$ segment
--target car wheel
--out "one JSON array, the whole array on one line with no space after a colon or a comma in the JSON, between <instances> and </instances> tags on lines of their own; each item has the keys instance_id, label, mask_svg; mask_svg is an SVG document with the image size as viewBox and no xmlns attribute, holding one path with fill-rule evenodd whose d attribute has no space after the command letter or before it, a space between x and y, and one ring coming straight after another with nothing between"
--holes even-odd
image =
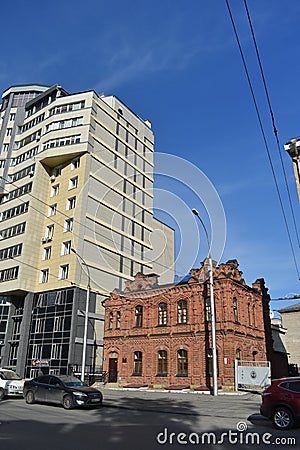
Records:
<instances>
[{"instance_id":1,"label":"car wheel","mask_svg":"<svg viewBox=\"0 0 300 450\"><path fill-rule=\"evenodd\" d=\"M71 395L66 395L63 399L62 406L63 404L64 409L73 409L75 405L74 402L74 401Z\"/></svg>"},{"instance_id":2,"label":"car wheel","mask_svg":"<svg viewBox=\"0 0 300 450\"><path fill-rule=\"evenodd\" d=\"M5 395L5 392L3 388L0 388L0 401L4 399Z\"/></svg>"},{"instance_id":3,"label":"car wheel","mask_svg":"<svg viewBox=\"0 0 300 450\"><path fill-rule=\"evenodd\" d=\"M292 413L288 408L282 407L278 407L273 413L272 419L273 423L277 429L286 430L290 429L294 424L294 418Z\"/></svg>"},{"instance_id":4,"label":"car wheel","mask_svg":"<svg viewBox=\"0 0 300 450\"><path fill-rule=\"evenodd\" d=\"M35 402L34 393L32 391L28 391L25 396L25 400L27 404L33 404Z\"/></svg>"}]
</instances>

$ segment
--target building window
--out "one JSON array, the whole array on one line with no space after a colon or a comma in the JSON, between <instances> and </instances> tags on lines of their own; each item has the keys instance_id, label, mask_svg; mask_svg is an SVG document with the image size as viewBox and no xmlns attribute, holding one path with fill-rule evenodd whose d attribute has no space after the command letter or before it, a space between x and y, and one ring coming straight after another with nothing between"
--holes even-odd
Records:
<instances>
[{"instance_id":1,"label":"building window","mask_svg":"<svg viewBox=\"0 0 300 450\"><path fill-rule=\"evenodd\" d=\"M166 325L167 323L167 304L163 302L161 302L158 306L158 324L161 325Z\"/></svg>"},{"instance_id":2,"label":"building window","mask_svg":"<svg viewBox=\"0 0 300 450\"><path fill-rule=\"evenodd\" d=\"M43 331L44 324L44 320L40 318L37 318L35 324L35 333L42 333Z\"/></svg>"},{"instance_id":3,"label":"building window","mask_svg":"<svg viewBox=\"0 0 300 450\"><path fill-rule=\"evenodd\" d=\"M48 282L49 274L49 269L42 269L40 272L40 276L39 283L46 283Z\"/></svg>"},{"instance_id":4,"label":"building window","mask_svg":"<svg viewBox=\"0 0 300 450\"><path fill-rule=\"evenodd\" d=\"M134 352L134 360L133 371L133 375L142 375L142 352L138 351Z\"/></svg>"},{"instance_id":5,"label":"building window","mask_svg":"<svg viewBox=\"0 0 300 450\"><path fill-rule=\"evenodd\" d=\"M3 282L13 280L18 278L18 274L19 268L17 265L16 267L8 268L9 269L0 270L0 282Z\"/></svg>"},{"instance_id":6,"label":"building window","mask_svg":"<svg viewBox=\"0 0 300 450\"><path fill-rule=\"evenodd\" d=\"M62 344L54 343L56 344L52 344L51 350L51 354L50 359L54 359L58 360L61 359L62 348Z\"/></svg>"},{"instance_id":7,"label":"building window","mask_svg":"<svg viewBox=\"0 0 300 450\"><path fill-rule=\"evenodd\" d=\"M12 132L12 128L7 128L6 132L6 136L11 136Z\"/></svg>"},{"instance_id":8,"label":"building window","mask_svg":"<svg viewBox=\"0 0 300 450\"><path fill-rule=\"evenodd\" d=\"M70 254L71 250L71 241L66 241L62 243L61 254L62 256Z\"/></svg>"},{"instance_id":9,"label":"building window","mask_svg":"<svg viewBox=\"0 0 300 450\"><path fill-rule=\"evenodd\" d=\"M116 322L116 328L119 329L120 329L120 325L121 313L120 311L117 311Z\"/></svg>"},{"instance_id":10,"label":"building window","mask_svg":"<svg viewBox=\"0 0 300 450\"><path fill-rule=\"evenodd\" d=\"M64 221L64 232L72 232L73 230L73 218L69 218Z\"/></svg>"},{"instance_id":11,"label":"building window","mask_svg":"<svg viewBox=\"0 0 300 450\"><path fill-rule=\"evenodd\" d=\"M187 323L187 302L184 300L180 300L177 305L178 314L177 319L177 320L179 324Z\"/></svg>"},{"instance_id":12,"label":"building window","mask_svg":"<svg viewBox=\"0 0 300 450\"><path fill-rule=\"evenodd\" d=\"M66 206L66 210L70 210L75 208L76 202L76 197L74 196L75 197L68 198L67 201Z\"/></svg>"},{"instance_id":13,"label":"building window","mask_svg":"<svg viewBox=\"0 0 300 450\"><path fill-rule=\"evenodd\" d=\"M52 224L47 226L46 225L46 230L45 237L46 239L51 240L53 238L54 230L54 225Z\"/></svg>"},{"instance_id":14,"label":"building window","mask_svg":"<svg viewBox=\"0 0 300 450\"><path fill-rule=\"evenodd\" d=\"M62 166L60 165L56 167L53 169L53 175L56 177L60 176L62 171Z\"/></svg>"},{"instance_id":15,"label":"building window","mask_svg":"<svg viewBox=\"0 0 300 450\"><path fill-rule=\"evenodd\" d=\"M78 157L76 158L74 158L71 163L71 170L74 170L79 168L80 166L80 158Z\"/></svg>"},{"instance_id":16,"label":"building window","mask_svg":"<svg viewBox=\"0 0 300 450\"><path fill-rule=\"evenodd\" d=\"M248 308L248 323L251 327L252 322L251 319L251 306L249 302L247 306Z\"/></svg>"},{"instance_id":17,"label":"building window","mask_svg":"<svg viewBox=\"0 0 300 450\"><path fill-rule=\"evenodd\" d=\"M53 197L58 195L59 193L59 184L58 184L51 186L51 192L50 196Z\"/></svg>"},{"instance_id":18,"label":"building window","mask_svg":"<svg viewBox=\"0 0 300 450\"><path fill-rule=\"evenodd\" d=\"M48 217L50 217L56 215L57 208L57 204L56 203L54 204L49 206L48 211Z\"/></svg>"},{"instance_id":19,"label":"building window","mask_svg":"<svg viewBox=\"0 0 300 450\"><path fill-rule=\"evenodd\" d=\"M241 349L239 348L237 349L236 350L236 360L240 361L241 359Z\"/></svg>"},{"instance_id":20,"label":"building window","mask_svg":"<svg viewBox=\"0 0 300 450\"><path fill-rule=\"evenodd\" d=\"M188 354L186 350L180 349L177 353L177 375L180 376L187 376L188 374Z\"/></svg>"},{"instance_id":21,"label":"building window","mask_svg":"<svg viewBox=\"0 0 300 450\"><path fill-rule=\"evenodd\" d=\"M15 366L17 363L18 348L18 344L14 343L13 343L11 344L10 345L9 356L9 360L8 364L11 366Z\"/></svg>"},{"instance_id":22,"label":"building window","mask_svg":"<svg viewBox=\"0 0 300 450\"><path fill-rule=\"evenodd\" d=\"M111 311L109 314L109 327L107 327L111 330L113 327L113 314Z\"/></svg>"},{"instance_id":23,"label":"building window","mask_svg":"<svg viewBox=\"0 0 300 450\"><path fill-rule=\"evenodd\" d=\"M143 317L143 307L141 305L137 305L135 308L135 327L142 327Z\"/></svg>"},{"instance_id":24,"label":"building window","mask_svg":"<svg viewBox=\"0 0 300 450\"><path fill-rule=\"evenodd\" d=\"M256 327L256 322L255 309L255 305L254 303L252 307L253 315L253 326Z\"/></svg>"},{"instance_id":25,"label":"building window","mask_svg":"<svg viewBox=\"0 0 300 450\"><path fill-rule=\"evenodd\" d=\"M53 331L57 332L62 331L63 331L63 326L64 318L61 316L56 316L58 317L54 317L54 324Z\"/></svg>"},{"instance_id":26,"label":"building window","mask_svg":"<svg viewBox=\"0 0 300 450\"><path fill-rule=\"evenodd\" d=\"M157 375L162 376L166 376L168 371L168 366L167 351L164 350L160 350L158 353L158 371Z\"/></svg>"},{"instance_id":27,"label":"building window","mask_svg":"<svg viewBox=\"0 0 300 450\"><path fill-rule=\"evenodd\" d=\"M14 246L13 246L0 250L0 260L4 260L13 258L21 255L22 249L22 244L18 244Z\"/></svg>"},{"instance_id":28,"label":"building window","mask_svg":"<svg viewBox=\"0 0 300 450\"><path fill-rule=\"evenodd\" d=\"M51 257L51 253L52 247L50 246L46 247L44 247L43 252L42 260L49 260Z\"/></svg>"},{"instance_id":29,"label":"building window","mask_svg":"<svg viewBox=\"0 0 300 450\"><path fill-rule=\"evenodd\" d=\"M11 121L15 120L16 114L14 113L10 113L9 117L9 121Z\"/></svg>"},{"instance_id":30,"label":"building window","mask_svg":"<svg viewBox=\"0 0 300 450\"><path fill-rule=\"evenodd\" d=\"M69 270L69 265L67 264L65 265L61 265L59 269L59 279L64 280L68 278Z\"/></svg>"},{"instance_id":31,"label":"building window","mask_svg":"<svg viewBox=\"0 0 300 450\"><path fill-rule=\"evenodd\" d=\"M211 302L210 297L207 297L205 300L205 318L206 322L211 322Z\"/></svg>"},{"instance_id":32,"label":"building window","mask_svg":"<svg viewBox=\"0 0 300 450\"><path fill-rule=\"evenodd\" d=\"M238 314L238 309L237 300L234 296L233 301L233 309L234 317L234 321L236 322L240 321L237 319L239 319Z\"/></svg>"},{"instance_id":33,"label":"building window","mask_svg":"<svg viewBox=\"0 0 300 450\"><path fill-rule=\"evenodd\" d=\"M213 376L213 352L211 348L207 350L206 357L206 368L207 376ZM217 376L218 374L218 352L216 352L217 354Z\"/></svg>"},{"instance_id":34,"label":"building window","mask_svg":"<svg viewBox=\"0 0 300 450\"><path fill-rule=\"evenodd\" d=\"M70 190L73 189L77 188L78 184L78 176L70 178L69 183L68 189Z\"/></svg>"}]
</instances>

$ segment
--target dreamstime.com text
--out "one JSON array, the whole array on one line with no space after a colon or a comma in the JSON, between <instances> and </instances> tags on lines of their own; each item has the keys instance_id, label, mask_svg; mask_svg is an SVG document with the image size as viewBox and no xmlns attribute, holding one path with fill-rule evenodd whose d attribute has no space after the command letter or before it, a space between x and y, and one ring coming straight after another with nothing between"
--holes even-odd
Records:
<instances>
[{"instance_id":1,"label":"dreamstime.com text","mask_svg":"<svg viewBox=\"0 0 300 450\"><path fill-rule=\"evenodd\" d=\"M268 445L273 445L296 446L296 438L291 436L275 436L271 433L266 433L260 434L257 432L247 431L247 424L244 422L238 422L235 430L230 429L219 433L211 432L205 432L201 433L191 432L187 433L181 432L170 432L167 427L161 432L157 434L156 439L159 445L170 444L180 444L184 445L188 444L201 445L231 444L232 445L259 445L263 444Z\"/></svg>"}]
</instances>

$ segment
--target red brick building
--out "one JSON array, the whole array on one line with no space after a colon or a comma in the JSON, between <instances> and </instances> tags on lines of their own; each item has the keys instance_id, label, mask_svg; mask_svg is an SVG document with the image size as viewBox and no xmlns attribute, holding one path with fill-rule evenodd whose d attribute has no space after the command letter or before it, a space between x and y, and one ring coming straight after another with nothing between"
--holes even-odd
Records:
<instances>
[{"instance_id":1,"label":"red brick building","mask_svg":"<svg viewBox=\"0 0 300 450\"><path fill-rule=\"evenodd\" d=\"M116 382L120 385L145 385L153 387L190 387L196 389L210 389L212 385L212 361L210 307L207 259L200 269L191 269L189 281L174 285L158 285L158 275L149 275L137 274L134 281L127 282L124 291L115 290L105 302L104 365L104 371L108 372L110 382ZM235 359L251 361L267 361L266 350L268 345L272 347L271 332L266 336L265 330L269 312L269 297L262 279L257 280L251 287L246 285L236 260L232 260L216 267L213 274L215 303L217 352L218 356L218 387L227 388L234 386L234 365Z\"/></svg>"}]
</instances>

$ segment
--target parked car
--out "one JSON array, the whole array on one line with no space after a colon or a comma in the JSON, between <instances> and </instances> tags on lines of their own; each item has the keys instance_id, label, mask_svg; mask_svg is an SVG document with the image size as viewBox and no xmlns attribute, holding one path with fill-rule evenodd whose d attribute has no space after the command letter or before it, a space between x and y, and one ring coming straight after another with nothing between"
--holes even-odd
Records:
<instances>
[{"instance_id":1,"label":"parked car","mask_svg":"<svg viewBox=\"0 0 300 450\"><path fill-rule=\"evenodd\" d=\"M262 394L262 402L260 410L262 415L272 420L275 427L282 430L291 429L300 418L300 377L293 377L291 378L274 379L271 384Z\"/></svg>"},{"instance_id":2,"label":"parked car","mask_svg":"<svg viewBox=\"0 0 300 450\"><path fill-rule=\"evenodd\" d=\"M8 369L0 368L0 400L3 400L7 396L23 396L23 390L24 380L12 370Z\"/></svg>"},{"instance_id":3,"label":"parked car","mask_svg":"<svg viewBox=\"0 0 300 450\"><path fill-rule=\"evenodd\" d=\"M71 409L75 407L87 407L101 405L103 398L102 393L97 389L86 385L76 377L65 375L56 376L52 375L43 375L25 382L23 392L26 403L31 404L36 402L61 404L66 409Z\"/></svg>"}]
</instances>

